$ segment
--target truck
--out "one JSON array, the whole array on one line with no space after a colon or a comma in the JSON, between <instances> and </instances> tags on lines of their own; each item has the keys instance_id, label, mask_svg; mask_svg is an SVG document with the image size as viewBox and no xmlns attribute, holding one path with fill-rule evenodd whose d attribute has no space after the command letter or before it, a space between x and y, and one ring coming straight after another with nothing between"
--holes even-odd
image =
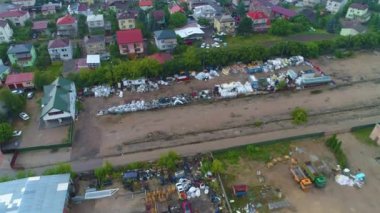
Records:
<instances>
[{"instance_id":1,"label":"truck","mask_svg":"<svg viewBox=\"0 0 380 213\"><path fill-rule=\"evenodd\" d=\"M307 175L317 188L322 188L326 186L326 184L327 180L325 176L319 173L315 167L313 166L311 161L306 161L308 162L305 162L301 165L303 169Z\"/></svg>"},{"instance_id":2,"label":"truck","mask_svg":"<svg viewBox=\"0 0 380 213\"><path fill-rule=\"evenodd\" d=\"M295 165L290 167L290 171L292 174L295 181L299 184L301 189L304 191L308 191L309 188L312 187L312 182L303 171L301 167L299 165Z\"/></svg>"}]
</instances>

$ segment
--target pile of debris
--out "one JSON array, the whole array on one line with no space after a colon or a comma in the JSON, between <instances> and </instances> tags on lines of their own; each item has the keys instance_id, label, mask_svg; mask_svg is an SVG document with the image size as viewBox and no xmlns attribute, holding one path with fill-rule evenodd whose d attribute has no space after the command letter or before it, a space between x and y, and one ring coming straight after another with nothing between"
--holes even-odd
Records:
<instances>
[{"instance_id":1,"label":"pile of debris","mask_svg":"<svg viewBox=\"0 0 380 213\"><path fill-rule=\"evenodd\" d=\"M149 110L154 109L163 108L173 106L188 104L190 101L189 97L188 97L184 95L176 95L178 96L159 98L161 99L155 99L151 101L138 100L134 100L128 103L116 106L113 106L104 111L100 111L97 115L112 114L120 114L132 112Z\"/></svg>"},{"instance_id":2,"label":"pile of debris","mask_svg":"<svg viewBox=\"0 0 380 213\"><path fill-rule=\"evenodd\" d=\"M210 80L214 78L219 76L219 73L215 70L211 70L208 72L200 72L197 74L193 74L196 79L199 80L205 81Z\"/></svg>"},{"instance_id":3,"label":"pile of debris","mask_svg":"<svg viewBox=\"0 0 380 213\"><path fill-rule=\"evenodd\" d=\"M154 91L159 89L159 84L155 82L148 80L144 79L130 80L124 79L122 82L123 87L130 91L135 92L147 92ZM159 81L161 85L165 85L167 83L163 81Z\"/></svg>"},{"instance_id":4,"label":"pile of debris","mask_svg":"<svg viewBox=\"0 0 380 213\"><path fill-rule=\"evenodd\" d=\"M216 91L216 94L223 98L231 98L236 97L241 94L248 94L253 92L252 85L248 82L247 81L244 85L240 82L229 82L231 83L227 83L219 85L215 85L215 87L214 91Z\"/></svg>"},{"instance_id":5,"label":"pile of debris","mask_svg":"<svg viewBox=\"0 0 380 213\"><path fill-rule=\"evenodd\" d=\"M112 88L108 86L102 85L98 86L96 86L91 89L91 90L93 93L95 97L108 97L114 92Z\"/></svg>"}]
</instances>

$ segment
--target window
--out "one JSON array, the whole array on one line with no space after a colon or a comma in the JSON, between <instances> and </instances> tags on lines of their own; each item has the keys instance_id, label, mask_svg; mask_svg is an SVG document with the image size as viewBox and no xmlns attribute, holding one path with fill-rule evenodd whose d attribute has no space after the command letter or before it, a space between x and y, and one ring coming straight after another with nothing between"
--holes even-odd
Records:
<instances>
[{"instance_id":1,"label":"window","mask_svg":"<svg viewBox=\"0 0 380 213\"><path fill-rule=\"evenodd\" d=\"M63 57L68 57L68 54L64 54Z\"/></svg>"},{"instance_id":2,"label":"window","mask_svg":"<svg viewBox=\"0 0 380 213\"><path fill-rule=\"evenodd\" d=\"M49 112L48 115L50 116L62 114L64 113L62 111L59 111L55 112Z\"/></svg>"}]
</instances>

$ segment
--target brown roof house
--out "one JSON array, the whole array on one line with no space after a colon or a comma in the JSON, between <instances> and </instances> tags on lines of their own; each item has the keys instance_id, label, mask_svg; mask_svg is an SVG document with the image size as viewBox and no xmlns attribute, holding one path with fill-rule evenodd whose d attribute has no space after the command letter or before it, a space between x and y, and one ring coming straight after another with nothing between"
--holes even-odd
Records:
<instances>
[{"instance_id":1,"label":"brown roof house","mask_svg":"<svg viewBox=\"0 0 380 213\"><path fill-rule=\"evenodd\" d=\"M354 36L358 34L361 34L367 32L367 28L364 26L358 21L348 20L350 21L344 20L342 21L341 22L341 28L340 35L345 36Z\"/></svg>"},{"instance_id":2,"label":"brown roof house","mask_svg":"<svg viewBox=\"0 0 380 213\"><path fill-rule=\"evenodd\" d=\"M73 49L70 39L58 38L57 39L49 41L48 46L48 50L51 60L68 60L72 59L73 55Z\"/></svg>"},{"instance_id":3,"label":"brown roof house","mask_svg":"<svg viewBox=\"0 0 380 213\"><path fill-rule=\"evenodd\" d=\"M100 35L95 35L93 36L86 36L84 39L84 41L86 52L88 55L97 54L101 54L105 52L106 51L105 38L104 36Z\"/></svg>"}]
</instances>

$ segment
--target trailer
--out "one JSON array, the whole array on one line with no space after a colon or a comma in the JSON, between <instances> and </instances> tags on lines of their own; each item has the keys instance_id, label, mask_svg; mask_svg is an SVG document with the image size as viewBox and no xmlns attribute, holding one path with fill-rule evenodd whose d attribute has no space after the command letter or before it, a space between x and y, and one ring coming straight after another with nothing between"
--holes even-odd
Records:
<instances>
[{"instance_id":1,"label":"trailer","mask_svg":"<svg viewBox=\"0 0 380 213\"><path fill-rule=\"evenodd\" d=\"M311 161L307 161L309 162L306 162L301 165L303 169L307 175L317 188L322 188L326 186L326 184L327 180L325 176L319 173L316 168L312 165Z\"/></svg>"},{"instance_id":2,"label":"trailer","mask_svg":"<svg viewBox=\"0 0 380 213\"><path fill-rule=\"evenodd\" d=\"M300 187L303 191L307 191L311 188L312 184L312 182L303 171L301 167L297 165L295 166L290 167L290 171L292 174L294 179L300 186Z\"/></svg>"}]
</instances>

